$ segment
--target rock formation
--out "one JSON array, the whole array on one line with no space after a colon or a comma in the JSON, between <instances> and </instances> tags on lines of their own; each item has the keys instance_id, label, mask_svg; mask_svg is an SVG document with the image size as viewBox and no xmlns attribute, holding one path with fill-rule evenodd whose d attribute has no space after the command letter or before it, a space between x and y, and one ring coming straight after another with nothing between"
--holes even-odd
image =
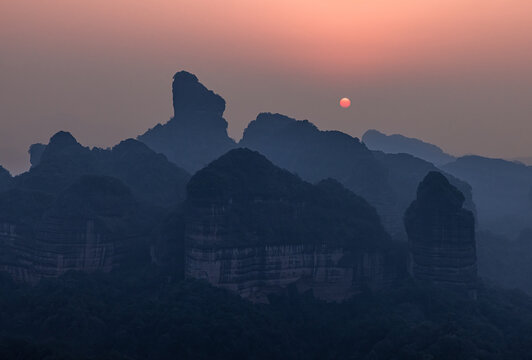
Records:
<instances>
[{"instance_id":1,"label":"rock formation","mask_svg":"<svg viewBox=\"0 0 532 360\"><path fill-rule=\"evenodd\" d=\"M222 116L225 109L225 102L223 98L207 88L199 82L196 76L185 71L181 71L174 75L172 87L173 97L174 116L164 125L159 124L137 138L155 151L166 155L168 159L189 172L193 173L203 167L235 146L235 142L227 135L227 122Z\"/></svg>"},{"instance_id":2,"label":"rock formation","mask_svg":"<svg viewBox=\"0 0 532 360\"><path fill-rule=\"evenodd\" d=\"M125 259L133 256L139 245L139 230L138 207L129 189L118 180L110 177L83 176L55 198L36 192L23 192L16 190L0 195L0 204L3 208L10 201L15 214L0 213L0 246L1 252L0 269L9 273L18 281L35 282L41 278L58 276L70 270L85 271L108 271L124 263Z\"/></svg>"},{"instance_id":3,"label":"rock formation","mask_svg":"<svg viewBox=\"0 0 532 360\"><path fill-rule=\"evenodd\" d=\"M47 145L39 143L35 143L37 144L32 144L29 149L28 152L30 156L30 163L32 167L37 166L40 162L43 153Z\"/></svg>"},{"instance_id":4,"label":"rock formation","mask_svg":"<svg viewBox=\"0 0 532 360\"><path fill-rule=\"evenodd\" d=\"M411 251L411 271L414 278L425 281L452 286L468 290L474 290L477 279L477 265L474 218L472 212L463 208L465 198L461 192L455 187L439 172L430 172L419 185L416 199L405 212L405 227L408 235Z\"/></svg>"},{"instance_id":5,"label":"rock formation","mask_svg":"<svg viewBox=\"0 0 532 360\"><path fill-rule=\"evenodd\" d=\"M312 289L316 296L329 300L345 299L366 286L378 288L386 285L397 273L390 251L390 240L380 223L377 213L366 201L347 190L335 180L325 180L316 185L309 184L290 173L275 166L259 153L244 148L231 151L195 174L189 183L185 208L185 270L188 277L203 278L215 285L231 289L246 297L256 300L264 300L265 295L293 283L301 290Z\"/></svg>"},{"instance_id":6,"label":"rock formation","mask_svg":"<svg viewBox=\"0 0 532 360\"><path fill-rule=\"evenodd\" d=\"M90 149L79 144L73 136L66 132L59 132L51 138L49 144L44 147L40 161L34 164L29 171L13 179L11 189L0 193L0 268L18 280L34 282L44 277L58 276L69 270L88 271L106 271L135 262L149 260L149 249L152 244L151 233L169 210L177 206L184 198L188 174L170 162L161 154L156 154L145 145L133 139L126 140L111 149Z\"/></svg>"},{"instance_id":7,"label":"rock formation","mask_svg":"<svg viewBox=\"0 0 532 360\"><path fill-rule=\"evenodd\" d=\"M173 206L184 199L185 189L189 176L186 172L168 161L164 155L157 154L142 143L133 139L125 140L111 149L90 148L82 146L69 132L59 132L50 139L49 144L44 147L40 160L26 173L20 175L15 178L15 184L16 188L55 193L60 192L81 176L90 174L116 177L129 186L137 197L156 205Z\"/></svg>"},{"instance_id":8,"label":"rock formation","mask_svg":"<svg viewBox=\"0 0 532 360\"><path fill-rule=\"evenodd\" d=\"M387 154L370 150L356 138L337 131L321 131L309 121L299 121L280 114L263 113L248 125L239 145L256 150L268 157L272 162L297 174L307 181L316 182L329 177L336 179L353 192L361 196L376 208L388 232L395 238L406 238L402 219L405 210L414 198L417 186L428 171L437 170L434 165L407 154ZM468 207L473 209L470 187L457 179L450 177L448 178L466 194Z\"/></svg>"},{"instance_id":9,"label":"rock formation","mask_svg":"<svg viewBox=\"0 0 532 360\"><path fill-rule=\"evenodd\" d=\"M410 138L399 134L387 135L375 130L369 130L363 135L362 140L369 149L381 151L385 153L395 154L404 153L409 154L438 166L446 164L455 160L456 158L446 153L440 148L437 146L420 140L415 138Z\"/></svg>"},{"instance_id":10,"label":"rock formation","mask_svg":"<svg viewBox=\"0 0 532 360\"><path fill-rule=\"evenodd\" d=\"M12 185L12 184L13 179L10 173L6 169L1 166L0 167L0 192L9 189Z\"/></svg>"}]
</instances>

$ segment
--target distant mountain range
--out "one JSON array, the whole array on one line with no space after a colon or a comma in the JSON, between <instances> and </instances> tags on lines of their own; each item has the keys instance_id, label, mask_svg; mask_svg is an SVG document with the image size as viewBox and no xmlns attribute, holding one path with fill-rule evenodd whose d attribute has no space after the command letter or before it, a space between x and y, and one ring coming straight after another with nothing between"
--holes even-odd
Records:
<instances>
[{"instance_id":1,"label":"distant mountain range","mask_svg":"<svg viewBox=\"0 0 532 360\"><path fill-rule=\"evenodd\" d=\"M407 153L432 163L437 166L445 164L454 161L455 157L446 153L440 148L437 146L415 138L406 137L399 134L387 135L376 130L369 130L363 135L362 139L363 143L369 148L373 150L378 150L387 153L395 154L400 153Z\"/></svg>"},{"instance_id":2,"label":"distant mountain range","mask_svg":"<svg viewBox=\"0 0 532 360\"><path fill-rule=\"evenodd\" d=\"M429 143L399 135L387 136L374 130L366 132L362 141L339 131L323 131L307 120L297 120L281 114L261 113L248 125L240 142L236 142L227 135L227 122L223 117L225 100L199 82L195 75L182 71L175 74L172 84L174 115L167 123L157 125L135 139L128 139L110 149L85 148L68 132L57 132L47 144L35 144L30 147L31 170L15 177L0 167L0 242L4 254L0 266L17 278L30 281L61 274L68 270L109 270L140 256L144 263L153 263L173 269L174 275L209 273L205 269L215 268L219 262L226 264L218 275L226 279L225 283L253 293L258 286L255 281L240 283L234 274L244 274L249 270L227 264L246 260L259 269L250 270L250 276L266 276L269 270L259 266L296 255L305 265L311 255L334 256L319 247L326 246L332 251L347 251L348 244L367 244L348 261L350 270L360 265L359 254L365 254L368 268L356 271L375 271L382 275L374 284L390 279L384 253L370 255L368 241L374 245L385 239L407 242L403 214L416 198L418 186L429 173L440 172L464 197L464 207L474 213L479 229L513 237L532 223L532 169L520 163L474 156L455 158ZM264 246L284 246L276 250L280 258L270 258ZM254 250L245 256L235 250L250 245ZM285 274L269 274L280 283L285 283ZM319 271L323 268L304 265L305 271ZM206 253L202 247L206 242L211 246ZM286 265L283 271L292 271L292 265ZM299 251L285 247L303 246Z\"/></svg>"}]
</instances>

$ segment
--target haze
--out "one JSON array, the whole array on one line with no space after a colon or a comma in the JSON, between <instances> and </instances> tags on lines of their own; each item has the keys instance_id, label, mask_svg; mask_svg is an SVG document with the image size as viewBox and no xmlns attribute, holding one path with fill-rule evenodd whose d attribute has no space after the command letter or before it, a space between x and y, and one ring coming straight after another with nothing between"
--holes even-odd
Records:
<instances>
[{"instance_id":1,"label":"haze","mask_svg":"<svg viewBox=\"0 0 532 360\"><path fill-rule=\"evenodd\" d=\"M307 118L323 129L337 129L359 137L369 128L417 137L438 145L454 155L470 153L506 158L532 155L532 50L532 3L528 0L463 0L281 1L164 1L99 0L85 1L52 0L46 1L6 0L0 5L0 163L15 174L28 168L27 148L31 143L44 142L58 130L70 130L82 144L94 146L111 146L127 137L134 137L160 122L166 122L172 114L171 75L182 69L195 73L203 83L226 99L230 135L238 140L247 124L261 111L278 112L301 119ZM346 110L338 107L338 100L343 96L351 98L352 106Z\"/></svg>"}]
</instances>

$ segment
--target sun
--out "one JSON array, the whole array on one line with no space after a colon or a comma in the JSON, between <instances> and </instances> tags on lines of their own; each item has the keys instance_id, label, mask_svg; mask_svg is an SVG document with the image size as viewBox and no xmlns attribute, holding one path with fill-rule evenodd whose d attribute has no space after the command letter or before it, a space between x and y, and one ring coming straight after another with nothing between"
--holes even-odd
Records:
<instances>
[{"instance_id":1,"label":"sun","mask_svg":"<svg viewBox=\"0 0 532 360\"><path fill-rule=\"evenodd\" d=\"M345 97L341 99L339 103L342 108L349 108L351 104L351 102L349 98Z\"/></svg>"}]
</instances>

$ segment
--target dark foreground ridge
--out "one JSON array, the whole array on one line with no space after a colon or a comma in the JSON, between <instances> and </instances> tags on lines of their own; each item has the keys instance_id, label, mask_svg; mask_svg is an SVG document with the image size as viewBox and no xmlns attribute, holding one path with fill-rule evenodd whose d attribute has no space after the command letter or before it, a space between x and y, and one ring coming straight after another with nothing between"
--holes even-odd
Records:
<instances>
[{"instance_id":1,"label":"dark foreground ridge","mask_svg":"<svg viewBox=\"0 0 532 360\"><path fill-rule=\"evenodd\" d=\"M393 288L378 292L366 291L343 303L325 303L305 294L290 290L285 294L270 297L270 305L253 304L228 291L213 287L202 281L174 281L152 269L138 269L133 272L90 275L73 273L29 287L0 277L1 330L0 343L0 359L88 359L232 359L321 359L325 358L418 359L528 359L532 334L532 300L521 293L480 287L477 301L470 301L448 290L409 282L396 284Z\"/></svg>"}]
</instances>

